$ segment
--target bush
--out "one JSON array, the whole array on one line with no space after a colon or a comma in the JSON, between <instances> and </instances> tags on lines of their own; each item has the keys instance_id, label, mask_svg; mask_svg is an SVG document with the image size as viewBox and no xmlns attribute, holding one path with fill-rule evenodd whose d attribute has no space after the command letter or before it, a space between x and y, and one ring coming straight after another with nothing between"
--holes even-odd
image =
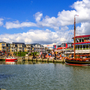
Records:
<instances>
[{"instance_id":1,"label":"bush","mask_svg":"<svg viewBox=\"0 0 90 90\"><path fill-rule=\"evenodd\" d=\"M34 53L34 55L39 55L39 52L31 52L32 57Z\"/></svg>"},{"instance_id":2,"label":"bush","mask_svg":"<svg viewBox=\"0 0 90 90\"><path fill-rule=\"evenodd\" d=\"M29 53L27 52L15 52L13 53L17 56L24 56ZM31 52L30 56L31 54L33 57L33 53L35 55L39 55L39 52Z\"/></svg>"},{"instance_id":3,"label":"bush","mask_svg":"<svg viewBox=\"0 0 90 90\"><path fill-rule=\"evenodd\" d=\"M17 56L24 56L29 53L27 52L15 52L13 53Z\"/></svg>"}]
</instances>

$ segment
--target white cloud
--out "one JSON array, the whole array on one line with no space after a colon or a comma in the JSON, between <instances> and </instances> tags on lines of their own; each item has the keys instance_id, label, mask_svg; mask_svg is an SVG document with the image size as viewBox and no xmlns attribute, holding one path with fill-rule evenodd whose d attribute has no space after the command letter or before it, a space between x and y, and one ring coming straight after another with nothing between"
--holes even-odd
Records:
<instances>
[{"instance_id":1,"label":"white cloud","mask_svg":"<svg viewBox=\"0 0 90 90\"><path fill-rule=\"evenodd\" d=\"M4 25L3 24L3 22L1 22L5 19L1 18L0 19L0 26Z\"/></svg>"},{"instance_id":2,"label":"white cloud","mask_svg":"<svg viewBox=\"0 0 90 90\"><path fill-rule=\"evenodd\" d=\"M25 27L29 27L36 26L34 27L38 26L34 23L30 22L24 22L20 23L17 19L17 21L11 22L6 22L5 26L4 27L8 28L6 29L17 28Z\"/></svg>"},{"instance_id":3,"label":"white cloud","mask_svg":"<svg viewBox=\"0 0 90 90\"><path fill-rule=\"evenodd\" d=\"M59 30L60 28L65 26L66 28L68 25L72 25L74 21L74 15L77 14L80 16L78 17L77 18L77 23L80 23L90 21L90 0L81 0L83 1L78 1L74 2L74 3L71 7L74 9L72 10L66 10L68 11L64 10L60 12L58 12L57 17L51 17L47 16L43 17L43 13L39 12L38 12L34 15L35 17L36 23L30 22L24 22L20 23L19 21L15 22L6 22L6 25L5 26L7 29L14 28L29 27L33 26L38 27L46 27L53 28L55 30Z\"/></svg>"},{"instance_id":4,"label":"white cloud","mask_svg":"<svg viewBox=\"0 0 90 90\"><path fill-rule=\"evenodd\" d=\"M35 15L35 19L38 23L41 19L43 14L39 12L38 11Z\"/></svg>"},{"instance_id":5,"label":"white cloud","mask_svg":"<svg viewBox=\"0 0 90 90\"><path fill-rule=\"evenodd\" d=\"M90 35L90 22L84 22L86 23L81 23L81 26L78 26L77 29L77 35Z\"/></svg>"},{"instance_id":6,"label":"white cloud","mask_svg":"<svg viewBox=\"0 0 90 90\"><path fill-rule=\"evenodd\" d=\"M76 11L79 15L78 20L78 22L85 22L90 21L90 17L89 19L90 15L90 0L81 0L83 1L78 1L73 4L72 6Z\"/></svg>"},{"instance_id":7,"label":"white cloud","mask_svg":"<svg viewBox=\"0 0 90 90\"><path fill-rule=\"evenodd\" d=\"M24 31L24 33L12 34L8 34L0 35L0 42L2 40L6 42L11 42L9 43L13 42L17 42L32 43L36 43L45 44L60 43L68 41L70 41L70 39L67 39L71 36L69 34L69 36L67 35L71 32L69 31L70 32L66 31L68 32L64 32L64 36L62 31L62 33L60 32L52 32L51 30L47 29L45 30L29 30L29 31L25 33Z\"/></svg>"},{"instance_id":8,"label":"white cloud","mask_svg":"<svg viewBox=\"0 0 90 90\"><path fill-rule=\"evenodd\" d=\"M14 34L10 34L0 35L0 39L2 40L2 37L4 41L10 41L8 42L17 41L21 41L27 43L40 43L44 44L57 43L68 42L72 42L73 32L73 30L69 30L68 24L69 25L73 25L74 23L74 15L77 14L80 16L76 18L76 23L81 23L81 26L78 26L77 29L77 33L86 34L90 34L90 29L89 31L90 27L90 0L81 0L83 1L79 1L73 2L75 3L71 6L72 8L72 10L64 10L60 12L58 12L57 17L50 17L46 15L47 16L43 17L43 13L39 12L38 12L34 15L35 17L36 23L32 22L24 22L20 23L19 21L11 22L6 22L5 27L8 29L14 28L29 27L33 27L31 26L38 27L43 27L52 28L56 31L54 32L50 31L52 30L46 29L45 31L43 30L33 30L33 29L25 33Z\"/></svg>"}]
</instances>

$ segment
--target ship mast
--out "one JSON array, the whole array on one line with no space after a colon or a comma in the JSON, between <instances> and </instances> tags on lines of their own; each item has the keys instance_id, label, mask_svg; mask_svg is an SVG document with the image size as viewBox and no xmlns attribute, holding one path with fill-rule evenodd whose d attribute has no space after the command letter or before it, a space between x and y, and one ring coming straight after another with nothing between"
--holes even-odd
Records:
<instances>
[{"instance_id":1,"label":"ship mast","mask_svg":"<svg viewBox=\"0 0 90 90\"><path fill-rule=\"evenodd\" d=\"M74 15L74 60L75 58L75 39L76 27L76 19Z\"/></svg>"}]
</instances>

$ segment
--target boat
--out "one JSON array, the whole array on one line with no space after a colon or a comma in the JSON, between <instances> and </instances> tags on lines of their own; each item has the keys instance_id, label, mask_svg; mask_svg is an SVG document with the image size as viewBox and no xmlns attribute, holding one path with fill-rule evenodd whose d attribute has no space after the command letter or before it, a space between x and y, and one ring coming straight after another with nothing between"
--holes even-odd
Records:
<instances>
[{"instance_id":1,"label":"boat","mask_svg":"<svg viewBox=\"0 0 90 90\"><path fill-rule=\"evenodd\" d=\"M74 47L74 54L71 54L74 56L70 57L66 57L65 60L66 64L69 64L74 65L79 64L90 65L90 54L87 54L79 55L78 59L75 52L75 43L76 45L75 39L76 35L75 37L76 29L76 19L74 15L74 39L73 37L74 41L74 45L73 43ZM84 55L84 56L83 57L83 55Z\"/></svg>"},{"instance_id":2,"label":"boat","mask_svg":"<svg viewBox=\"0 0 90 90\"><path fill-rule=\"evenodd\" d=\"M90 59L82 59L78 58L78 59L75 58L71 59L67 58L65 61L66 63L75 64L90 64Z\"/></svg>"},{"instance_id":3,"label":"boat","mask_svg":"<svg viewBox=\"0 0 90 90\"><path fill-rule=\"evenodd\" d=\"M17 58L13 57L9 57L5 59L5 62L17 62Z\"/></svg>"}]
</instances>

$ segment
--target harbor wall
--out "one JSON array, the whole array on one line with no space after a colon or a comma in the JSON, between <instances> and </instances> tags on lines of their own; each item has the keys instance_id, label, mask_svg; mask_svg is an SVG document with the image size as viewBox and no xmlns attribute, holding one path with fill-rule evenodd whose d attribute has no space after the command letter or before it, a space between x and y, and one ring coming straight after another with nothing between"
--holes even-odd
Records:
<instances>
[{"instance_id":1,"label":"harbor wall","mask_svg":"<svg viewBox=\"0 0 90 90\"><path fill-rule=\"evenodd\" d=\"M55 59L45 58L47 59L41 58L33 58L33 56L27 56L23 57L14 57L18 59L18 62L27 61L33 61L42 62L46 62L59 63L65 63L65 60L64 59L60 60L59 59ZM3 61L1 60L5 61L5 57L0 57L0 61Z\"/></svg>"},{"instance_id":2,"label":"harbor wall","mask_svg":"<svg viewBox=\"0 0 90 90\"><path fill-rule=\"evenodd\" d=\"M58 59L54 60L56 59L45 58L47 59L39 58L34 58L31 56L32 57L26 56L24 57L19 57L17 58L19 62L24 61L32 61L43 62L47 62L60 63L65 63L65 59L60 60Z\"/></svg>"}]
</instances>

